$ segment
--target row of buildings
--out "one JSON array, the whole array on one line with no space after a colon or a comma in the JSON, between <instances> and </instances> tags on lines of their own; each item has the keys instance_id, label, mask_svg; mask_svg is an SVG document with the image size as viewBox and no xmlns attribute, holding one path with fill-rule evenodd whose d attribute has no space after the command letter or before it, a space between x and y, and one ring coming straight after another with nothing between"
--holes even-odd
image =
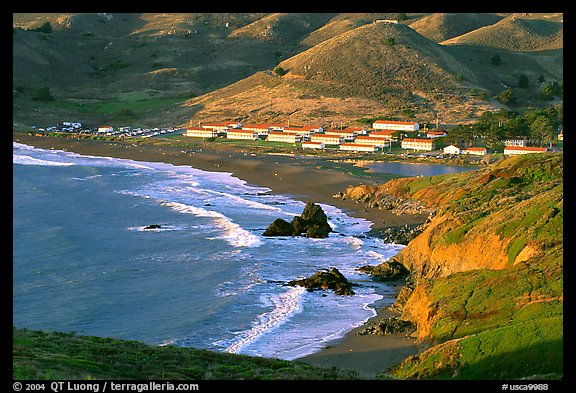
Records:
<instances>
[{"instance_id":1,"label":"row of buildings","mask_svg":"<svg viewBox=\"0 0 576 393\"><path fill-rule=\"evenodd\" d=\"M324 129L320 126L297 126L291 127L278 124L251 124L243 125L237 122L229 123L209 123L196 127L189 127L184 134L189 137L212 138L224 137L228 139L253 140L262 139L270 142L301 143L303 149L324 149L327 145L338 146L342 150L372 152L391 146L391 141L397 141L400 134L419 130L419 124L415 122L377 120L373 124L372 130L365 127L349 127L342 129ZM403 148L411 148L417 150L432 150L432 144L426 144L434 138L447 135L442 132L428 132L427 138L423 139L420 145L417 139L406 138L402 140Z\"/></svg>"},{"instance_id":2,"label":"row of buildings","mask_svg":"<svg viewBox=\"0 0 576 393\"><path fill-rule=\"evenodd\" d=\"M420 131L418 122L413 122L382 120L377 120L372 125L371 129L364 127L349 127L342 129L324 129L320 126L287 126L279 124L248 124L244 125L238 122L209 123L196 127L189 127L184 134L189 137L210 138L223 138L241 140L262 140L294 144L300 143L303 149L323 149L329 146L338 146L339 150L361 152L374 152L391 147L391 143L400 139L401 148L418 151L432 151L436 149L436 139L447 136L445 131L435 130L418 133L426 137L410 138L400 138L403 133ZM511 155L546 152L547 148L533 147L527 147L525 139L511 139L504 141L506 147L503 154ZM487 152L486 148L478 147L460 148L453 144L443 148L443 155L455 155L464 154L484 156Z\"/></svg>"}]
</instances>

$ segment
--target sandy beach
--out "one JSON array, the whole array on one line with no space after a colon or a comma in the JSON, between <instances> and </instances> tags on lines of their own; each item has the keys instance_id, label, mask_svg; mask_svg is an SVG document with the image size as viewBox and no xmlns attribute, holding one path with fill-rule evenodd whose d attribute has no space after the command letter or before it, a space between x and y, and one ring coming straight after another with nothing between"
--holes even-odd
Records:
<instances>
[{"instance_id":1,"label":"sandy beach","mask_svg":"<svg viewBox=\"0 0 576 393\"><path fill-rule=\"evenodd\" d=\"M275 194L284 194L301 201L330 204L339 208L352 217L363 218L373 223L372 230L393 226L421 222L421 216L397 216L386 210L366 208L350 200L344 201L331 196L345 190L348 186L367 183L366 179L349 173L320 168L317 160L304 160L289 156L262 154L249 154L226 148L184 150L178 147L165 146L135 145L119 142L113 142L32 136L21 133L13 133L13 141L41 148L63 150L86 155L125 158L140 161L163 162L175 165L189 165L197 169L230 173L250 184L267 187ZM363 377L370 378L399 362L408 356L419 352L415 340L402 334L383 336L367 336L355 335L361 327L355 329L317 353L298 359L310 364L328 367L334 366L356 370ZM387 318L393 315L390 311L379 309L375 318Z\"/></svg>"}]
</instances>

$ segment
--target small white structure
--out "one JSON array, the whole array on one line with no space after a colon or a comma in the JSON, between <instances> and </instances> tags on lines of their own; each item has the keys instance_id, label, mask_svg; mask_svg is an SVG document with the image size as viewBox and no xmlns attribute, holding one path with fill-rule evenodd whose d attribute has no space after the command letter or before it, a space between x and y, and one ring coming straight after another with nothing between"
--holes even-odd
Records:
<instances>
[{"instance_id":1,"label":"small white structure","mask_svg":"<svg viewBox=\"0 0 576 393\"><path fill-rule=\"evenodd\" d=\"M113 127L108 125L103 125L105 126L100 126L98 129L98 133L104 133L113 132Z\"/></svg>"},{"instance_id":2,"label":"small white structure","mask_svg":"<svg viewBox=\"0 0 576 393\"><path fill-rule=\"evenodd\" d=\"M373 128L377 130L380 129L401 130L404 131L415 131L419 130L419 124L416 122L392 121L390 120L378 120L373 123Z\"/></svg>"},{"instance_id":3,"label":"small white structure","mask_svg":"<svg viewBox=\"0 0 576 393\"><path fill-rule=\"evenodd\" d=\"M443 148L443 152L444 154L457 155L461 153L461 149L454 145L450 145Z\"/></svg>"},{"instance_id":4,"label":"small white structure","mask_svg":"<svg viewBox=\"0 0 576 393\"><path fill-rule=\"evenodd\" d=\"M61 124L66 127L71 127L75 129L78 129L82 127L81 123L79 122L66 122L66 121Z\"/></svg>"},{"instance_id":5,"label":"small white structure","mask_svg":"<svg viewBox=\"0 0 576 393\"><path fill-rule=\"evenodd\" d=\"M363 136L359 136L355 139L355 143L367 145L370 145L383 148L385 147L389 147L391 142L390 143L390 139L385 138L381 137Z\"/></svg>"},{"instance_id":6,"label":"small white structure","mask_svg":"<svg viewBox=\"0 0 576 393\"><path fill-rule=\"evenodd\" d=\"M229 129L227 132L227 139L246 140L254 140L258 139L258 132L254 131L238 129Z\"/></svg>"},{"instance_id":7,"label":"small white structure","mask_svg":"<svg viewBox=\"0 0 576 393\"><path fill-rule=\"evenodd\" d=\"M358 135L367 135L368 133L368 131L366 127L354 127L348 126L350 127L346 127L343 131L348 132L355 132L357 136Z\"/></svg>"},{"instance_id":8,"label":"small white structure","mask_svg":"<svg viewBox=\"0 0 576 393\"><path fill-rule=\"evenodd\" d=\"M447 136L447 133L444 131L429 131L426 136L428 137L426 138L436 138L443 137Z\"/></svg>"},{"instance_id":9,"label":"small white structure","mask_svg":"<svg viewBox=\"0 0 576 393\"><path fill-rule=\"evenodd\" d=\"M217 129L213 129L200 127L188 127L184 135L185 136L189 137L208 138L216 138L218 135L218 131Z\"/></svg>"},{"instance_id":10,"label":"small white structure","mask_svg":"<svg viewBox=\"0 0 576 393\"><path fill-rule=\"evenodd\" d=\"M401 143L401 147L404 149L408 149L419 150L429 151L433 150L434 146L434 139L426 138L424 139L420 138L404 138Z\"/></svg>"},{"instance_id":11,"label":"small white structure","mask_svg":"<svg viewBox=\"0 0 576 393\"><path fill-rule=\"evenodd\" d=\"M268 135L266 140L270 142L296 143L300 142L302 138L299 134L290 132L278 131L269 131Z\"/></svg>"},{"instance_id":12,"label":"small white structure","mask_svg":"<svg viewBox=\"0 0 576 393\"><path fill-rule=\"evenodd\" d=\"M374 145L363 144L353 143L343 143L339 146L340 150L350 151L361 152L371 152L373 153L377 151L377 147Z\"/></svg>"},{"instance_id":13,"label":"small white structure","mask_svg":"<svg viewBox=\"0 0 576 393\"><path fill-rule=\"evenodd\" d=\"M471 147L461 151L462 154L466 154L483 156L483 155L487 154L487 152L486 148L480 147Z\"/></svg>"},{"instance_id":14,"label":"small white structure","mask_svg":"<svg viewBox=\"0 0 576 393\"><path fill-rule=\"evenodd\" d=\"M323 133L326 135L333 135L340 136L345 140L353 141L357 134L357 131L353 130L348 130L328 129Z\"/></svg>"},{"instance_id":15,"label":"small white structure","mask_svg":"<svg viewBox=\"0 0 576 393\"><path fill-rule=\"evenodd\" d=\"M343 137L339 135L316 134L315 135L314 133L311 137L311 141L314 142L322 142L326 144L327 145L340 145L343 141Z\"/></svg>"},{"instance_id":16,"label":"small white structure","mask_svg":"<svg viewBox=\"0 0 576 393\"><path fill-rule=\"evenodd\" d=\"M504 150L504 154L507 155L518 155L522 154L539 153L544 153L548 150L547 149L546 147L536 147L516 146L507 146Z\"/></svg>"},{"instance_id":17,"label":"small white structure","mask_svg":"<svg viewBox=\"0 0 576 393\"><path fill-rule=\"evenodd\" d=\"M526 138L513 138L511 139L506 139L503 141L505 146L514 146L525 147L527 143L527 142Z\"/></svg>"},{"instance_id":18,"label":"small white structure","mask_svg":"<svg viewBox=\"0 0 576 393\"><path fill-rule=\"evenodd\" d=\"M324 149L325 147L325 143L323 142L314 142L308 141L306 142L302 142L302 148L307 149Z\"/></svg>"}]
</instances>

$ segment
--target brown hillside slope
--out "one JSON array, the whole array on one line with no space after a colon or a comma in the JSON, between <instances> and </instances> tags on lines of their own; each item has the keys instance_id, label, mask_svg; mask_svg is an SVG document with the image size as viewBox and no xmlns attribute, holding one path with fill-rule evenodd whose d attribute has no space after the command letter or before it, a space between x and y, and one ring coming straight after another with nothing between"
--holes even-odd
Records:
<instances>
[{"instance_id":1,"label":"brown hillside slope","mask_svg":"<svg viewBox=\"0 0 576 393\"><path fill-rule=\"evenodd\" d=\"M553 14L548 18L541 16L531 18L529 15L518 14L514 14L505 18L494 24L480 28L465 34L441 42L442 45L469 45L504 49L515 51L539 51L563 48L563 22L559 21L557 15Z\"/></svg>"},{"instance_id":2,"label":"brown hillside slope","mask_svg":"<svg viewBox=\"0 0 576 393\"><path fill-rule=\"evenodd\" d=\"M434 13L409 24L409 26L424 36L437 43L459 36L485 26L492 25L504 17L498 14L480 13Z\"/></svg>"},{"instance_id":3,"label":"brown hillside slope","mask_svg":"<svg viewBox=\"0 0 576 393\"><path fill-rule=\"evenodd\" d=\"M468 113L468 104L479 107L487 105L465 96L468 84L460 83L453 77L460 73L472 82L475 78L474 74L460 63L439 45L430 41L405 25L376 22L340 34L278 64L288 73L280 78L273 73L251 77L228 88L189 101L188 106L202 105L194 120L207 118L221 112L220 117L247 119L265 118L286 120L288 115L293 113L291 120L302 122L314 118L324 123L332 121L350 121L356 118L377 114L405 116L404 110L409 109L416 113L431 117L435 111L454 112L453 119L456 119L458 110Z\"/></svg>"}]
</instances>

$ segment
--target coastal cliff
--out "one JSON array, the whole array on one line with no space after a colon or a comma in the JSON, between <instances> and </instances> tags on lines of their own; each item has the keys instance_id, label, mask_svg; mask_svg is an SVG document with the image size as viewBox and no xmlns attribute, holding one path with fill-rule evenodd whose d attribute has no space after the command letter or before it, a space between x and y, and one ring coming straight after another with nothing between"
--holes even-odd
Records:
<instances>
[{"instance_id":1,"label":"coastal cliff","mask_svg":"<svg viewBox=\"0 0 576 393\"><path fill-rule=\"evenodd\" d=\"M392 376L403 378L478 379L525 378L541 377L562 378L563 266L563 169L562 154L513 156L483 169L463 173L420 178L395 179L380 186L349 188L343 196L373 205L393 198L400 198L435 212L423 232L409 243L395 258L410 271L410 284L403 288L394 307L401 311L403 319L411 321L417 325L416 337L427 350L409 358L389 371Z\"/></svg>"}]
</instances>

